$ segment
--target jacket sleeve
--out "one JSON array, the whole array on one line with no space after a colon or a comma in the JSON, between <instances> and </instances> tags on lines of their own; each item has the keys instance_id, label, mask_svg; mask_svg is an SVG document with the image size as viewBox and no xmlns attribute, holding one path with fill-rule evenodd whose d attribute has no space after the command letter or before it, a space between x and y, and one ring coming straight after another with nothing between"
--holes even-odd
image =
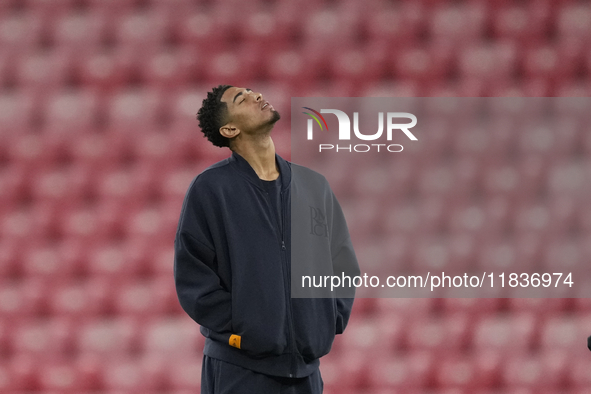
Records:
<instances>
[{"instance_id":1,"label":"jacket sleeve","mask_svg":"<svg viewBox=\"0 0 591 394\"><path fill-rule=\"evenodd\" d=\"M174 272L176 291L181 306L192 319L202 326L219 333L231 331L231 294L224 285L216 270L216 255L207 226L207 222L200 202L198 188L193 182L187 193L183 206L175 239Z\"/></svg>"},{"instance_id":2,"label":"jacket sleeve","mask_svg":"<svg viewBox=\"0 0 591 394\"><path fill-rule=\"evenodd\" d=\"M358 263L353 247L344 215L340 205L335 195L331 190L332 202L332 226L331 250L334 275L342 276L343 274L352 278L360 274ZM353 304L355 293L355 287L338 289L337 295L337 314L336 333L339 334L343 333L347 325Z\"/></svg>"}]
</instances>

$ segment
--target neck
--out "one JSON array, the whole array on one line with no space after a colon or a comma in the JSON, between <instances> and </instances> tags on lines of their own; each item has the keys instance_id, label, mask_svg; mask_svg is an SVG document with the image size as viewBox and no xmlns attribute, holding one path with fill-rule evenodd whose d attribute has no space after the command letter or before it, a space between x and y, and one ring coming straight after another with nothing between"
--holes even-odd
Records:
<instances>
[{"instance_id":1,"label":"neck","mask_svg":"<svg viewBox=\"0 0 591 394\"><path fill-rule=\"evenodd\" d=\"M265 180L275 180L279 175L279 171L276 164L275 155L275 149L273 141L268 134L265 138L259 139L234 141L236 142L232 146L232 151L243 157L250 165L254 170L260 179Z\"/></svg>"}]
</instances>

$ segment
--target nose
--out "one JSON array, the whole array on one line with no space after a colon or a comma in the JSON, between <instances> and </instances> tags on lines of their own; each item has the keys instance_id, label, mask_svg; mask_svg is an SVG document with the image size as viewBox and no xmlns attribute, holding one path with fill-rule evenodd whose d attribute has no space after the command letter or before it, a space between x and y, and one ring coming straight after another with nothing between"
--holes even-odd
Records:
<instances>
[{"instance_id":1,"label":"nose","mask_svg":"<svg viewBox=\"0 0 591 394\"><path fill-rule=\"evenodd\" d=\"M261 101L262 99L262 94L260 93L256 93L256 101Z\"/></svg>"}]
</instances>

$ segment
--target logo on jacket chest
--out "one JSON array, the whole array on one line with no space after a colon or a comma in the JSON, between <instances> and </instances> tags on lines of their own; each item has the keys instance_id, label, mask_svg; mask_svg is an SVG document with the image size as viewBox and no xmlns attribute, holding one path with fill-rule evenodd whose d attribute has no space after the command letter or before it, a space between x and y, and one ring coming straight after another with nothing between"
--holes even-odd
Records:
<instances>
[{"instance_id":1,"label":"logo on jacket chest","mask_svg":"<svg viewBox=\"0 0 591 394\"><path fill-rule=\"evenodd\" d=\"M326 219L326 215L318 208L310 206L310 234L315 235L321 237L328 237L328 227Z\"/></svg>"}]
</instances>

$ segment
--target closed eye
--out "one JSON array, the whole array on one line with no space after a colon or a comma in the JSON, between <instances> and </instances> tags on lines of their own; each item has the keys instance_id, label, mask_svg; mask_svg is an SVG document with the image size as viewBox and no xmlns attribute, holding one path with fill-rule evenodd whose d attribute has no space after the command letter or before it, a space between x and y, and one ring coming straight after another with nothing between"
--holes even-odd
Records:
<instances>
[{"instance_id":1,"label":"closed eye","mask_svg":"<svg viewBox=\"0 0 591 394\"><path fill-rule=\"evenodd\" d=\"M235 102L238 97L242 95L244 98L242 101L240 101L238 105L240 105L243 101L244 103L245 98L244 94L243 93L245 92L239 92L239 94L238 92L234 98L233 102ZM248 88L244 90L247 92L252 92L252 90Z\"/></svg>"}]
</instances>

